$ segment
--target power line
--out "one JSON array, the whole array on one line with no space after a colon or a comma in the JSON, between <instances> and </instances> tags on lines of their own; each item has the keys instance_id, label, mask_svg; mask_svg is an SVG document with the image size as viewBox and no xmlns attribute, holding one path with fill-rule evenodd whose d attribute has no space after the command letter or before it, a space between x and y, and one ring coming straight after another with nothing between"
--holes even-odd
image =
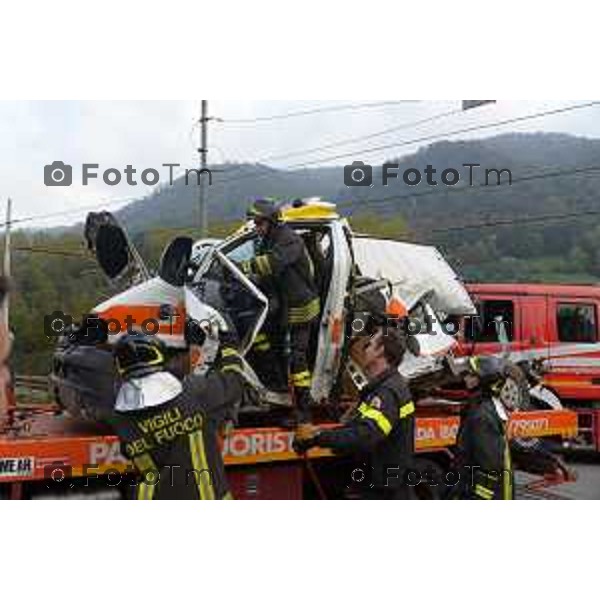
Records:
<instances>
[{"instance_id":1,"label":"power line","mask_svg":"<svg viewBox=\"0 0 600 600\"><path fill-rule=\"evenodd\" d=\"M373 103L359 103L338 105L298 111L294 111L285 113L251 118L235 119L218 119L223 122L234 124L247 124L272 121L306 116L316 114L330 112L355 111L359 110L380 108L397 105L420 102L420 100L401 100L397 101L389 101Z\"/></svg>"},{"instance_id":2,"label":"power line","mask_svg":"<svg viewBox=\"0 0 600 600\"><path fill-rule=\"evenodd\" d=\"M370 139L390 134L411 127L415 127L432 122L439 119L455 115L465 113L465 108L461 108L432 115L428 117L405 123L370 134L346 139L319 146L277 155L268 155L254 160L253 163L264 163L271 161L298 156L310 153L320 152L324 150L351 144ZM229 172L239 170L240 167L233 167L220 172Z\"/></svg>"},{"instance_id":3,"label":"power line","mask_svg":"<svg viewBox=\"0 0 600 600\"><path fill-rule=\"evenodd\" d=\"M370 139L384 136L411 127L415 127L432 122L439 119L463 113L463 108L453 110L440 113L421 119L405 123L370 134L345 139L315 147L299 150L277 155L267 155L254 160L253 162L258 164L314 153L321 152L328 149L349 145ZM224 173L239 171L241 166L235 166L220 171Z\"/></svg>"},{"instance_id":4,"label":"power line","mask_svg":"<svg viewBox=\"0 0 600 600\"><path fill-rule=\"evenodd\" d=\"M466 127L448 132L432 134L398 142L353 151L294 164L288 166L286 171L280 170L279 174L286 176L298 174L289 170L308 166L325 161L354 157L358 154L364 155L384 150L401 147L418 143L447 137L463 133L467 133L506 125L563 113L599 105L600 101L593 101L530 114L485 124ZM245 173L236 177L214 182L224 184L251 177L262 177L268 174Z\"/></svg>"},{"instance_id":5,"label":"power line","mask_svg":"<svg viewBox=\"0 0 600 600\"><path fill-rule=\"evenodd\" d=\"M502 219L452 227L433 229L429 230L433 233L443 233L461 231L472 229L481 229L490 227L494 227L510 225L517 225L535 223L542 223L550 221L582 217L585 216L596 216L600 215L600 209L592 209L588 210L573 211L561 213L535 216L537 215L522 216L518 218Z\"/></svg>"},{"instance_id":6,"label":"power line","mask_svg":"<svg viewBox=\"0 0 600 600\"><path fill-rule=\"evenodd\" d=\"M27 247L13 247L13 251L36 253L44 254L49 255L54 255L64 257L68 257L90 259L90 257L83 253L79 253L52 249L44 247L36 247L31 246Z\"/></svg>"},{"instance_id":7,"label":"power line","mask_svg":"<svg viewBox=\"0 0 600 600\"><path fill-rule=\"evenodd\" d=\"M462 113L462 109L457 109L440 113L418 120L405 123L370 134L346 139L324 145L303 150L290 152L285 154L277 155L269 155L260 158L253 162L261 163L317 152L341 146L348 145L362 141L382 136L411 127L415 127L447 117Z\"/></svg>"},{"instance_id":8,"label":"power line","mask_svg":"<svg viewBox=\"0 0 600 600\"><path fill-rule=\"evenodd\" d=\"M445 193L467 193L477 190L501 191L507 189L511 189L511 186L494 186L481 183L480 184L466 187L460 187L456 186L446 188L440 191L443 188L435 188L417 193L397 194L384 197L365 200L365 206L370 206L374 204L384 204L388 202L419 198L421 197ZM560 169L555 171L539 173L525 176L513 180L512 185L519 183L535 180L565 176L574 175L596 171L600 171L600 165L591 165L584 167L579 167L568 169ZM349 201L336 204L337 209L352 208L357 209L356 201Z\"/></svg>"},{"instance_id":9,"label":"power line","mask_svg":"<svg viewBox=\"0 0 600 600\"><path fill-rule=\"evenodd\" d=\"M34 221L50 219L56 217L70 215L80 212L90 210L102 208L108 205L123 203L131 204L140 200L139 198L131 199L130 197L126 199L110 199L95 203L78 207L55 212L43 213L16 218L11 220L11 224L17 224Z\"/></svg>"},{"instance_id":10,"label":"power line","mask_svg":"<svg viewBox=\"0 0 600 600\"><path fill-rule=\"evenodd\" d=\"M600 104L600 100L587 103L568 106L507 119L481 125L477 125L439 134L432 134L397 143L393 143L365 149L358 151L364 154L410 145L417 143L455 135L465 133L511 124L524 121L553 115L594 106ZM323 160L332 160L356 156L356 152L349 152L322 159L317 159L289 166L288 168L296 168L314 164Z\"/></svg>"}]
</instances>

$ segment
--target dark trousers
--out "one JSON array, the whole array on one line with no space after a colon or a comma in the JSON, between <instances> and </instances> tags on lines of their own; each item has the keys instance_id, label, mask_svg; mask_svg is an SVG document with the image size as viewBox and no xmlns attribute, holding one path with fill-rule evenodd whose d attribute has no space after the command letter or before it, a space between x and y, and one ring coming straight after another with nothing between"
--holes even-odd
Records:
<instances>
[{"instance_id":1,"label":"dark trousers","mask_svg":"<svg viewBox=\"0 0 600 600\"><path fill-rule=\"evenodd\" d=\"M291 378L298 417L300 422L306 422L310 421L310 413L312 374L310 369L308 360L309 346L313 321L307 323L290 325L289 329L290 337L290 370Z\"/></svg>"},{"instance_id":2,"label":"dark trousers","mask_svg":"<svg viewBox=\"0 0 600 600\"><path fill-rule=\"evenodd\" d=\"M271 324L266 324L258 335L248 355L248 360L263 384L268 388L274 391L288 391L288 378L287 373L288 369L285 345L285 331Z\"/></svg>"},{"instance_id":3,"label":"dark trousers","mask_svg":"<svg viewBox=\"0 0 600 600\"><path fill-rule=\"evenodd\" d=\"M312 374L309 365L309 347L312 328L314 321L306 323L289 325L290 348L289 359L289 370L299 421L304 422L310 421L310 413ZM270 389L278 390L287 388L285 338L286 333L285 329L271 326L263 328L251 350L249 360L262 382Z\"/></svg>"}]
</instances>

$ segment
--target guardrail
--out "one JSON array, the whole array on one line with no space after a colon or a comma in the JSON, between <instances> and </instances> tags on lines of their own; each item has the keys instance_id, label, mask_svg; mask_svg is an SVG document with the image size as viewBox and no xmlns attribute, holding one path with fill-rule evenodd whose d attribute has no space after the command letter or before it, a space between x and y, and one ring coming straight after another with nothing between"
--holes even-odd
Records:
<instances>
[{"instance_id":1,"label":"guardrail","mask_svg":"<svg viewBox=\"0 0 600 600\"><path fill-rule=\"evenodd\" d=\"M13 378L15 388L25 388L35 390L43 390L47 391L49 386L48 376L42 375L43 376L31 375L15 375Z\"/></svg>"},{"instance_id":2,"label":"guardrail","mask_svg":"<svg viewBox=\"0 0 600 600\"><path fill-rule=\"evenodd\" d=\"M44 403L50 401L49 384L48 377L43 375L13 375L14 394L18 405L22 405L23 403L32 404Z\"/></svg>"}]
</instances>

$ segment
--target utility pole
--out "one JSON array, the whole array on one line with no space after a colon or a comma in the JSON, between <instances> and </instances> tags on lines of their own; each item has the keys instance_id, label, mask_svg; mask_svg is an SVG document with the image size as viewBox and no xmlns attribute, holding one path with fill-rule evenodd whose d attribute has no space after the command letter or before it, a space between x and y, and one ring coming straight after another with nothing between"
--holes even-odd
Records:
<instances>
[{"instance_id":1,"label":"utility pole","mask_svg":"<svg viewBox=\"0 0 600 600\"><path fill-rule=\"evenodd\" d=\"M12 213L12 202L11 198L8 198L7 203L5 229L4 251L3 268L3 275L9 279L11 275L11 235ZM2 308L2 317L5 324L8 328L9 322L9 294L6 294Z\"/></svg>"},{"instance_id":2,"label":"utility pole","mask_svg":"<svg viewBox=\"0 0 600 600\"><path fill-rule=\"evenodd\" d=\"M205 184L204 170L207 166L207 154L208 150L207 146L208 120L209 122L207 100L201 100L200 137L200 146L198 149L200 156L199 193L200 230L201 237L204 238L208 236L208 223L207 194Z\"/></svg>"}]
</instances>

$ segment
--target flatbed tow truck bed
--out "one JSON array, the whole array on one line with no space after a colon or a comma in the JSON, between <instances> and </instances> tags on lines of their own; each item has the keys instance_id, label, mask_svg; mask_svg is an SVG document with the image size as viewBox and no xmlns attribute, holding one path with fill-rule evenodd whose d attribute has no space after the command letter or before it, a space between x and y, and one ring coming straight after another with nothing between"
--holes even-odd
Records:
<instances>
[{"instance_id":1,"label":"flatbed tow truck bed","mask_svg":"<svg viewBox=\"0 0 600 600\"><path fill-rule=\"evenodd\" d=\"M56 412L51 406L13 410L9 423L0 434L0 496L14 499L53 495L79 488L82 480L87 481L98 476L116 478L130 468L120 453L118 439L106 431ZM236 498L253 499L288 499L305 497L307 470L319 492L316 497L324 495L313 466L337 460L327 451L316 449L309 451L308 458L297 455L292 448L293 432L288 429L273 427L235 428L223 439L223 454L233 493ZM541 411L516 413L510 419L508 437L556 437L564 439L577 435L577 415L573 411ZM443 415L427 414L416 419L415 445L418 455L426 456L432 453L449 452L455 441L460 419L458 415ZM57 466L65 473L66 482L50 485L50 474ZM63 486L59 493L57 485Z\"/></svg>"},{"instance_id":2,"label":"flatbed tow truck bed","mask_svg":"<svg viewBox=\"0 0 600 600\"><path fill-rule=\"evenodd\" d=\"M0 497L16 499L27 497L62 496L66 492L78 497L85 492L82 483L102 477L114 480L130 468L120 453L118 439L106 431L56 412L53 407L39 406L12 410L9 423L0 434ZM316 449L309 452L308 458L297 455L292 448L293 432L288 429L273 427L235 428L223 440L223 455L235 498L253 499L284 498L292 499L305 497L307 473L313 480L317 477L314 466L337 460L327 451ZM519 413L512 416L509 423L509 437L556 437L564 439L577 435L577 414L570 411L537 411ZM460 419L458 415L429 415L417 417L415 439L416 452L424 456L432 453L447 452L455 442ZM52 482L50 474L58 467L65 473L65 481L58 484ZM317 479L315 483L322 498L324 494ZM114 483L115 498L119 496Z\"/></svg>"}]
</instances>

